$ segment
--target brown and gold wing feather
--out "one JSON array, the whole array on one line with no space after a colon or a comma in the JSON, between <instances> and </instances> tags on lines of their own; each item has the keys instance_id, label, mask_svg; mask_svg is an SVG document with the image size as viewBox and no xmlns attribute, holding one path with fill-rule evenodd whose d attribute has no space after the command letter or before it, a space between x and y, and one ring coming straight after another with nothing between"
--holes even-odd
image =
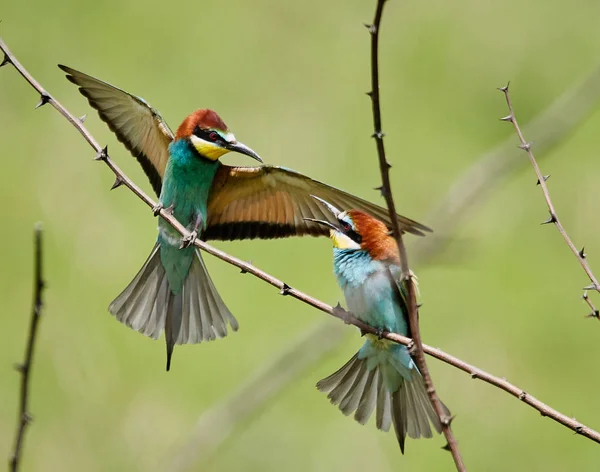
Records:
<instances>
[{"instance_id":1,"label":"brown and gold wing feather","mask_svg":"<svg viewBox=\"0 0 600 472\"><path fill-rule=\"evenodd\" d=\"M203 234L205 240L269 239L300 235L328 235L328 228L302 218L313 218L337 223L331 213L323 208L311 195L319 197L329 202L341 210L357 209L376 217L390 227L389 213L386 209L343 191L312 179L294 171L280 167L266 165L258 167L234 167L222 165L218 171L209 195L207 228ZM419 235L432 231L428 227L408 218L397 215L403 231Z\"/></svg>"},{"instance_id":2,"label":"brown and gold wing feather","mask_svg":"<svg viewBox=\"0 0 600 472\"><path fill-rule=\"evenodd\" d=\"M153 108L143 99L88 75L63 65L58 66L67 73L67 79L78 86L81 94L85 96L92 107L97 110L100 117L109 127L138 161L147 175L156 194L160 194L165 167L169 157L168 146L175 136L157 110Z\"/></svg>"}]
</instances>

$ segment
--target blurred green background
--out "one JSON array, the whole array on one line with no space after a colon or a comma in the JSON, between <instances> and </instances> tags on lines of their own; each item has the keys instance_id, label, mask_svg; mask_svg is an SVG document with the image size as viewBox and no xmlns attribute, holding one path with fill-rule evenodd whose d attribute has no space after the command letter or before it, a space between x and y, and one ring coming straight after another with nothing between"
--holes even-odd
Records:
<instances>
[{"instance_id":1,"label":"blurred green background","mask_svg":"<svg viewBox=\"0 0 600 472\"><path fill-rule=\"evenodd\" d=\"M313 324L337 322L293 299L277 296L277 290L207 255L211 276L240 323L240 331L219 342L176 348L172 372L164 372L164 346L123 327L108 315L107 306L139 269L154 242L156 222L147 208L125 189L109 192L113 177L106 167L92 160L93 152L70 125L49 106L33 111L39 97L10 67L0 69L0 137L3 168L0 188L3 222L0 237L0 458L10 456L16 417L19 378L12 365L22 358L31 304L33 223L42 220L45 228L45 269L48 286L33 379L31 407L35 420L27 437L24 471L165 471L188 439L198 418ZM108 0L101 2L4 1L0 10L0 34L31 73L76 115L88 114L87 126L129 175L151 192L140 168L55 65L65 63L141 96L158 108L173 128L194 108L215 108L239 138L269 162L287 166L375 201L379 182L367 91L369 87L369 37L361 23L372 20L374 1L345 0L291 2L256 0L156 2ZM458 176L491 147L514 135L511 126L497 120L507 112L502 95L494 89L511 80L516 113L524 125L599 62L598 1L391 1L387 5L381 40L383 119L396 199L400 212L435 227L426 217ZM424 340L507 379L566 414L599 429L600 324L583 318L588 310L578 296L587 279L553 227L538 225L548 214L531 168L525 165L467 217L447 255L417 269L425 304L421 313ZM401 457L394 435L378 432L372 422L363 427L339 413L313 385L340 366L361 346L357 331L347 326L344 342L298 377L278 397L241 424L213 456L199 458L192 471L453 470L442 438L407 442L407 454ZM600 448L501 392L432 359L429 363L440 394L456 416L453 426L469 470L599 470ZM591 265L600 271L598 133L600 114L595 112L541 161L560 217L578 246L585 244ZM308 238L267 242L220 243L216 245L330 304L342 299L331 271L330 241ZM250 164L247 160L226 155L224 162Z\"/></svg>"}]
</instances>

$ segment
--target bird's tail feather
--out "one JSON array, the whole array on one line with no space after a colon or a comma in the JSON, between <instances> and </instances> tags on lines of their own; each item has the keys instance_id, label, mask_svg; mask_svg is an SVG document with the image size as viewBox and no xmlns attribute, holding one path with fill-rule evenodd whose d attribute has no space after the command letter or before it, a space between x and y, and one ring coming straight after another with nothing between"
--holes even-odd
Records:
<instances>
[{"instance_id":1,"label":"bird's tail feather","mask_svg":"<svg viewBox=\"0 0 600 472\"><path fill-rule=\"evenodd\" d=\"M200 254L197 249L182 290L176 295L170 289L165 271L160 259L160 247L157 243L140 271L123 291L109 306L109 310L120 322L137 331L156 340L165 328L167 351L167 370L169 370L172 352L175 344L198 343L226 336L228 332L228 323L233 331L237 331L239 324L225 305L211 280Z\"/></svg>"},{"instance_id":2,"label":"bird's tail feather","mask_svg":"<svg viewBox=\"0 0 600 472\"><path fill-rule=\"evenodd\" d=\"M355 420L361 424L365 424L376 409L376 424L378 429L388 432L392 423L402 452L404 454L404 444L406 435L412 438L432 438L431 424L437 432L441 433L441 424L426 391L423 379L416 367L410 370L409 379L402 377L396 390L390 391L390 382L384 378L390 373L384 371L392 365L369 362L369 357L361 358L358 352L340 369L317 383L317 388L321 391L327 393L332 404L336 405L347 416L353 413Z\"/></svg>"}]
</instances>

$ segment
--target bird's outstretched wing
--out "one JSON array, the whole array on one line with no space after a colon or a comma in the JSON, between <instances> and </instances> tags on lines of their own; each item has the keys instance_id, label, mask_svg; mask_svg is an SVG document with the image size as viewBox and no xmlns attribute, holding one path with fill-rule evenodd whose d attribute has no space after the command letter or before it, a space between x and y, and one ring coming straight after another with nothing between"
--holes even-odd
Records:
<instances>
[{"instance_id":1,"label":"bird's outstretched wing","mask_svg":"<svg viewBox=\"0 0 600 472\"><path fill-rule=\"evenodd\" d=\"M386 209L345 192L312 179L289 169L267 165L258 167L234 167L222 165L217 172L208 200L208 222L202 239L208 240L267 239L301 235L326 236L329 231L326 227L302 218L313 218L337 223L333 214L323 208L311 195L322 198L342 210L357 209L374 216L390 226L390 219ZM432 231L427 227L411 219L398 215L403 231L419 235Z\"/></svg>"},{"instance_id":2,"label":"bird's outstretched wing","mask_svg":"<svg viewBox=\"0 0 600 472\"><path fill-rule=\"evenodd\" d=\"M90 105L98 111L100 117L116 135L119 139L140 163L157 195L160 195L162 179L167 161L169 156L168 147L174 137L173 133L156 109L152 108L145 100L88 75L63 65L58 66L67 73L67 79L73 83L79 86L79 90L88 100Z\"/></svg>"}]
</instances>

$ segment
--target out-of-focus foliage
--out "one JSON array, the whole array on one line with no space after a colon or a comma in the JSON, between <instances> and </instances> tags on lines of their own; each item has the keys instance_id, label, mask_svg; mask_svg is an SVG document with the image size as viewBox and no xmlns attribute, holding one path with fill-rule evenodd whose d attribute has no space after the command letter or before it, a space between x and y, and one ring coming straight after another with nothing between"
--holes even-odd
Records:
<instances>
[{"instance_id":1,"label":"out-of-focus foliage","mask_svg":"<svg viewBox=\"0 0 600 472\"><path fill-rule=\"evenodd\" d=\"M241 323L240 331L221 341L176 349L171 373L164 372L164 346L125 328L107 314L107 305L136 273L154 243L156 222L147 209L126 190L108 191L114 178L105 167L92 161L93 152L70 125L48 106L33 112L37 97L9 66L0 70L0 113L2 230L0 234L0 457L8 457L16 415L18 379L11 366L22 356L31 298L33 222L45 223L47 295L33 378L32 408L35 420L26 445L24 471L155 471L185 442L198 416L323 315L207 255L210 271L223 296ZM216 108L237 136L269 162L287 166L376 201L379 176L371 133L367 34L361 23L372 19L374 1L272 1L91 2L6 1L2 3L0 33L17 56L42 84L76 114L88 113L87 125L129 175L150 190L140 169L56 66L57 62L75 67L142 96L159 108L173 128L196 107ZM484 152L514 132L497 118L507 113L502 95L494 89L512 80L515 109L523 125L598 63L600 44L597 22L600 6L597 1L392 1L388 3L381 40L383 117L397 203L402 213L421 221L458 175ZM457 234L458 242L444 262L418 269L423 296L422 329L424 340L506 378L559 409L595 427L600 427L600 410L597 405L600 324L583 318L587 310L578 297L587 280L553 227L538 225L548 215L531 169L525 166L474 214ZM441 438L407 442L407 456L401 457L394 436L344 418L313 385L344 363L362 342L350 326L346 343L287 388L269 407L233 435L201 469L213 471L450 470L452 465ZM575 435L507 395L433 360L430 366L441 395L456 416L454 428L469 470L598 470L598 446ZM600 224L598 220L598 112L594 114L558 148L542 159L559 215L579 246L585 244L592 266L600 273ZM331 243L324 238L221 244L217 245L283 278L288 283L334 304L341 296L331 272ZM251 164L245 159L227 155L223 161Z\"/></svg>"}]
</instances>

